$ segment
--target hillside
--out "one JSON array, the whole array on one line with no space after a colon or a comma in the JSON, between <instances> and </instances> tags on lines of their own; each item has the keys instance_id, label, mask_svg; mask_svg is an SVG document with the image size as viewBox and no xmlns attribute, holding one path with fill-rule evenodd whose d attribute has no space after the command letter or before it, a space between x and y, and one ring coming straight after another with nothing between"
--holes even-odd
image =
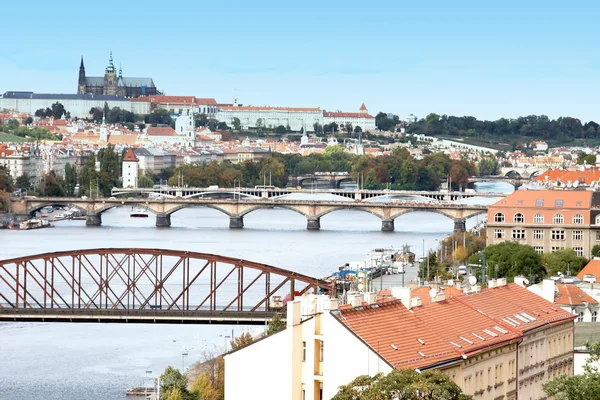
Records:
<instances>
[{"instance_id":1,"label":"hillside","mask_svg":"<svg viewBox=\"0 0 600 400\"><path fill-rule=\"evenodd\" d=\"M17 143L25 142L28 140L25 138L14 135L1 132L0 133L0 142L19 142Z\"/></svg>"}]
</instances>

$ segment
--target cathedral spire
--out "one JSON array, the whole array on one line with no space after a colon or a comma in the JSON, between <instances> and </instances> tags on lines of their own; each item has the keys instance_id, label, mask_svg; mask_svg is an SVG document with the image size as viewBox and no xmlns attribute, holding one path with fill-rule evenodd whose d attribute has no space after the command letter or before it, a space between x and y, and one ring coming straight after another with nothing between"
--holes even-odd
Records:
<instances>
[{"instance_id":1,"label":"cathedral spire","mask_svg":"<svg viewBox=\"0 0 600 400\"><path fill-rule=\"evenodd\" d=\"M121 78L122 78L122 69L121 64L120 64L118 77Z\"/></svg>"},{"instance_id":2,"label":"cathedral spire","mask_svg":"<svg viewBox=\"0 0 600 400\"><path fill-rule=\"evenodd\" d=\"M109 63L106 69L108 71L114 72L115 70L114 64L113 61L112 51L110 52Z\"/></svg>"},{"instance_id":3,"label":"cathedral spire","mask_svg":"<svg viewBox=\"0 0 600 400\"><path fill-rule=\"evenodd\" d=\"M80 69L84 69L84 65L83 56L81 56Z\"/></svg>"}]
</instances>

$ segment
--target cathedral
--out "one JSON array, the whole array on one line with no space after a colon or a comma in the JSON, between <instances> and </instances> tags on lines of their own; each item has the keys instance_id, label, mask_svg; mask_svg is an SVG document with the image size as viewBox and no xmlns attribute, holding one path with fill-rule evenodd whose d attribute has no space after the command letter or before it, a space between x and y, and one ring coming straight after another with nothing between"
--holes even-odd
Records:
<instances>
[{"instance_id":1,"label":"cathedral","mask_svg":"<svg viewBox=\"0 0 600 400\"><path fill-rule=\"evenodd\" d=\"M78 89L77 94L85 94L89 93L93 94L114 95L129 97L133 97L157 95L161 95L151 78L139 78L123 77L121 68L119 68L118 75L113 62L112 52L111 52L108 66L106 67L104 77L86 77L84 64L82 56L79 72Z\"/></svg>"}]
</instances>

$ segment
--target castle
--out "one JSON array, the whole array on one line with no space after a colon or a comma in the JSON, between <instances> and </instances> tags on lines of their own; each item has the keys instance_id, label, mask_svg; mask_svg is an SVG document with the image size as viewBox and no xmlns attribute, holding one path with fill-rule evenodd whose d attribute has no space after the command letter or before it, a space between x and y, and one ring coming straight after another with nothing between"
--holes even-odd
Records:
<instances>
[{"instance_id":1,"label":"castle","mask_svg":"<svg viewBox=\"0 0 600 400\"><path fill-rule=\"evenodd\" d=\"M86 77L84 64L82 56L79 72L78 87L77 94L85 94L89 93L93 94L114 95L128 97L133 97L157 95L161 95L151 78L131 78L123 77L121 68L119 68L118 75L113 62L112 52L111 52L108 66L106 67L104 77Z\"/></svg>"}]
</instances>

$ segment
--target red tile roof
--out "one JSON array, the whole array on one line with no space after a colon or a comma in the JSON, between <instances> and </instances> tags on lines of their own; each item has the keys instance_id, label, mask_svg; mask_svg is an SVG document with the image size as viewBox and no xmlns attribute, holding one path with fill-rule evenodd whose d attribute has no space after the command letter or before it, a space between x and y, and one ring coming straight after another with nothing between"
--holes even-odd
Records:
<instances>
[{"instance_id":1,"label":"red tile roof","mask_svg":"<svg viewBox=\"0 0 600 400\"><path fill-rule=\"evenodd\" d=\"M572 170L555 169L546 171L534 179L537 182L545 182L546 178L550 183L559 180L564 183L568 183L570 181L573 183L577 181L582 184L590 185L592 182L600 180L600 168L596 167L590 167L583 170L578 169Z\"/></svg>"},{"instance_id":2,"label":"red tile roof","mask_svg":"<svg viewBox=\"0 0 600 400\"><path fill-rule=\"evenodd\" d=\"M362 113L358 112L354 113L350 112L324 112L323 115L324 117L335 118L361 118L365 119L370 118L374 118L374 117L367 113Z\"/></svg>"},{"instance_id":3,"label":"red tile roof","mask_svg":"<svg viewBox=\"0 0 600 400\"><path fill-rule=\"evenodd\" d=\"M334 313L339 322L343 324L390 364L397 368L421 368L431 366L437 363L457 360L494 346L520 339L522 335L517 329L501 326L498 322L454 298L445 300L408 310L397 300L370 306L365 305L357 308L340 308L339 313Z\"/></svg>"},{"instance_id":4,"label":"red tile roof","mask_svg":"<svg viewBox=\"0 0 600 400\"><path fill-rule=\"evenodd\" d=\"M299 112L321 112L320 108L306 108L284 107L260 106L222 106L221 109L227 111L233 111L237 110L242 111L278 111Z\"/></svg>"},{"instance_id":5,"label":"red tile roof","mask_svg":"<svg viewBox=\"0 0 600 400\"><path fill-rule=\"evenodd\" d=\"M147 130L147 135L150 136L178 136L174 129L169 126L165 127L149 127Z\"/></svg>"},{"instance_id":6,"label":"red tile roof","mask_svg":"<svg viewBox=\"0 0 600 400\"><path fill-rule=\"evenodd\" d=\"M574 306L588 304L598 304L596 300L590 296L577 286L573 284L556 284L557 293L555 293L554 303L560 305L572 305Z\"/></svg>"},{"instance_id":7,"label":"red tile roof","mask_svg":"<svg viewBox=\"0 0 600 400\"><path fill-rule=\"evenodd\" d=\"M581 280L583 280L585 275L587 274L591 274L595 276L597 281L600 280L600 259L593 259L588 262L588 263L577 275L577 277Z\"/></svg>"},{"instance_id":8,"label":"red tile roof","mask_svg":"<svg viewBox=\"0 0 600 400\"><path fill-rule=\"evenodd\" d=\"M360 108L360 111L367 111L367 109L364 103L363 103Z\"/></svg>"},{"instance_id":9,"label":"red tile roof","mask_svg":"<svg viewBox=\"0 0 600 400\"><path fill-rule=\"evenodd\" d=\"M512 283L498 287L484 290L480 293L455 297L459 301L496 320L504 327L514 328L522 332L528 331L546 324L554 324L571 320L576 316L547 301L538 295L516 284Z\"/></svg>"},{"instance_id":10,"label":"red tile roof","mask_svg":"<svg viewBox=\"0 0 600 400\"><path fill-rule=\"evenodd\" d=\"M515 207L524 208L550 208L555 209L555 200L563 200L562 209L590 209L592 204L592 196L593 192L589 191L564 191L542 190L517 190L500 200L490 206L492 208L511 208ZM536 207L536 199L543 199L543 207Z\"/></svg>"},{"instance_id":11,"label":"red tile roof","mask_svg":"<svg viewBox=\"0 0 600 400\"><path fill-rule=\"evenodd\" d=\"M414 289L410 292L411 298L418 297L421 299L422 305L426 305L431 303L431 298L429 294L431 288L426 286L422 286ZM462 291L451 286L445 286L440 288L442 293L444 293L447 299L453 297L461 295Z\"/></svg>"},{"instance_id":12,"label":"red tile roof","mask_svg":"<svg viewBox=\"0 0 600 400\"><path fill-rule=\"evenodd\" d=\"M130 146L127 151L122 161L135 162L139 161L135 155L132 148Z\"/></svg>"}]
</instances>

